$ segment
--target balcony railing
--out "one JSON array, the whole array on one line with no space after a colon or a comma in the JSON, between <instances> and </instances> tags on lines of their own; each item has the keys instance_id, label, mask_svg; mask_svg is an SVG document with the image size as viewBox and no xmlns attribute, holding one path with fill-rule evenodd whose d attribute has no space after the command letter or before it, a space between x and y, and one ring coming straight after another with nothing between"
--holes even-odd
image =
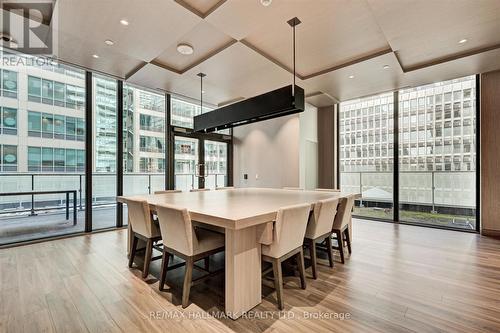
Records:
<instances>
[{"instance_id":1,"label":"balcony railing","mask_svg":"<svg viewBox=\"0 0 500 333\"><path fill-rule=\"evenodd\" d=\"M431 206L434 212L436 206L455 208L475 209L476 191L475 181L476 175L476 171L400 171L399 180L399 196L400 204ZM363 201L383 202L387 203L393 201L393 172L341 172L341 186L342 190L350 193L362 193L361 206Z\"/></svg>"},{"instance_id":2,"label":"balcony railing","mask_svg":"<svg viewBox=\"0 0 500 333\"><path fill-rule=\"evenodd\" d=\"M30 174L20 173L2 173L0 177L0 192L54 191L61 190L77 190L77 206L79 210L83 210L85 205L85 175L77 173L34 173ZM0 197L0 214L7 214L38 211L45 210L64 209L66 204L66 196L62 194L50 194L35 196L27 195L7 197ZM161 173L125 173L123 179L123 195L151 194L158 190L163 190L165 186L165 175ZM93 173L93 189L92 206L116 204L116 174L110 173ZM192 173L175 174L176 188L186 190L198 187L198 177ZM205 179L205 187L212 188L226 185L226 174L209 174ZM34 207L31 206L34 201Z\"/></svg>"}]
</instances>

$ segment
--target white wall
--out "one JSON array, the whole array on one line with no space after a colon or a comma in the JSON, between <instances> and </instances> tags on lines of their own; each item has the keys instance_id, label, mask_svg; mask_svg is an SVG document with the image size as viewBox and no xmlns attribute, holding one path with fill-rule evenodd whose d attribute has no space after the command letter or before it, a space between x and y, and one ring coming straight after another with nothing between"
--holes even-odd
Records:
<instances>
[{"instance_id":1,"label":"white wall","mask_svg":"<svg viewBox=\"0 0 500 333\"><path fill-rule=\"evenodd\" d=\"M317 188L318 180L318 142L317 119L317 108L306 103L306 108L304 112L299 114L300 130L299 142L300 146L299 155L299 187L306 189L313 189Z\"/></svg>"},{"instance_id":2,"label":"white wall","mask_svg":"<svg viewBox=\"0 0 500 333\"><path fill-rule=\"evenodd\" d=\"M303 187L312 176L313 183L317 176L317 161L307 162L306 155L311 156L311 146L317 145L317 133L316 108L306 104L306 111L298 115L293 115L282 117L234 128L233 132L234 152L234 185L238 187L270 187L275 188L288 187ZM244 180L244 174L248 174L248 179Z\"/></svg>"}]
</instances>

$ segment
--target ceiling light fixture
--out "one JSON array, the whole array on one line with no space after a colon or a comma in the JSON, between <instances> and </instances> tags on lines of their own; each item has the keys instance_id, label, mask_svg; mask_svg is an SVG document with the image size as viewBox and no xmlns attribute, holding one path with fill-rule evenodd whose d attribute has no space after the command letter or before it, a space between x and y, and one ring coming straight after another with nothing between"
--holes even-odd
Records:
<instances>
[{"instance_id":1,"label":"ceiling light fixture","mask_svg":"<svg viewBox=\"0 0 500 333\"><path fill-rule=\"evenodd\" d=\"M462 39L457 43L462 44L463 44L467 42L467 39L463 38L465 39Z\"/></svg>"},{"instance_id":2,"label":"ceiling light fixture","mask_svg":"<svg viewBox=\"0 0 500 333\"><path fill-rule=\"evenodd\" d=\"M129 25L129 22L125 19L121 19L120 22L122 25L127 26Z\"/></svg>"},{"instance_id":3,"label":"ceiling light fixture","mask_svg":"<svg viewBox=\"0 0 500 333\"><path fill-rule=\"evenodd\" d=\"M272 0L260 0L260 1L263 6L268 7L270 4L271 6Z\"/></svg>"},{"instance_id":4,"label":"ceiling light fixture","mask_svg":"<svg viewBox=\"0 0 500 333\"><path fill-rule=\"evenodd\" d=\"M99 55L95 54L93 54L93 58L98 59L99 57Z\"/></svg>"},{"instance_id":5,"label":"ceiling light fixture","mask_svg":"<svg viewBox=\"0 0 500 333\"><path fill-rule=\"evenodd\" d=\"M354 77L354 75L350 75L349 78L349 79L353 79Z\"/></svg>"},{"instance_id":6,"label":"ceiling light fixture","mask_svg":"<svg viewBox=\"0 0 500 333\"><path fill-rule=\"evenodd\" d=\"M189 44L185 43L181 43L177 45L177 50L180 54L185 55L190 55L194 53L194 48Z\"/></svg>"},{"instance_id":7,"label":"ceiling light fixture","mask_svg":"<svg viewBox=\"0 0 500 333\"><path fill-rule=\"evenodd\" d=\"M114 44L114 42L112 40L108 39L109 40L105 40L104 43L109 46L115 45Z\"/></svg>"},{"instance_id":8,"label":"ceiling light fixture","mask_svg":"<svg viewBox=\"0 0 500 333\"><path fill-rule=\"evenodd\" d=\"M383 68L384 69L386 70L390 68L389 65L384 65Z\"/></svg>"}]
</instances>

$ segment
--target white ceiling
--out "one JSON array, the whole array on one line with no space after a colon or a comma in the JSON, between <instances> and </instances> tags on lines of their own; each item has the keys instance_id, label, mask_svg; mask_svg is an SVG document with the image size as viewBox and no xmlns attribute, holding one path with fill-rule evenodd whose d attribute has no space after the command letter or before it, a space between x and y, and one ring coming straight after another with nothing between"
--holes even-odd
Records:
<instances>
[{"instance_id":1,"label":"white ceiling","mask_svg":"<svg viewBox=\"0 0 500 333\"><path fill-rule=\"evenodd\" d=\"M216 105L251 96L291 83L292 31L286 21L296 16L303 22L297 28L297 60L298 84L304 87L311 103L322 106L332 102L451 78L500 69L500 0L275 0L266 8L257 0L58 0L58 21L54 22L59 40L58 56L64 61L123 78L132 83L155 89L160 89L199 99L199 72L207 73L204 100ZM175 51L179 42L186 42L194 46L195 53L190 56L182 56ZM109 38L116 43L110 47L103 43ZM129 26L120 25L121 18L130 22ZM468 41L462 44L457 42L464 38ZM92 54L99 54L99 59L92 58Z\"/></svg>"}]
</instances>

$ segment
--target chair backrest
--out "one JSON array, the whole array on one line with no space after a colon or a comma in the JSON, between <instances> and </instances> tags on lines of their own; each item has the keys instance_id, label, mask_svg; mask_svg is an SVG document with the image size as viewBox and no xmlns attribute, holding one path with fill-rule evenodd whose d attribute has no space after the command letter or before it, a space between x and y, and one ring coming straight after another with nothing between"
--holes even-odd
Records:
<instances>
[{"instance_id":1,"label":"chair backrest","mask_svg":"<svg viewBox=\"0 0 500 333\"><path fill-rule=\"evenodd\" d=\"M340 190L338 189L334 189L320 188L316 188L315 191L328 192L340 192Z\"/></svg>"},{"instance_id":2,"label":"chair backrest","mask_svg":"<svg viewBox=\"0 0 500 333\"><path fill-rule=\"evenodd\" d=\"M165 246L186 255L193 255L198 241L192 223L190 216L187 209L169 205L161 204L163 205L157 205L157 211L161 234L164 246Z\"/></svg>"},{"instance_id":3,"label":"chair backrest","mask_svg":"<svg viewBox=\"0 0 500 333\"><path fill-rule=\"evenodd\" d=\"M149 238L153 237L158 236L158 230L153 224L151 217L151 215L147 201L143 200L132 200L128 199L127 202L129 220L132 228L132 231L139 234Z\"/></svg>"},{"instance_id":4,"label":"chair backrest","mask_svg":"<svg viewBox=\"0 0 500 333\"><path fill-rule=\"evenodd\" d=\"M274 225L273 236L273 242L270 246L269 256L280 257L297 248L302 246L311 206L310 204L301 204L281 208L278 212Z\"/></svg>"},{"instance_id":5,"label":"chair backrest","mask_svg":"<svg viewBox=\"0 0 500 333\"><path fill-rule=\"evenodd\" d=\"M306 231L306 237L312 239L316 239L316 238L332 231L334 221L337 211L337 207L339 203L339 198L329 198L331 199L320 200L319 202L315 203L313 212L310 216Z\"/></svg>"},{"instance_id":6,"label":"chair backrest","mask_svg":"<svg viewBox=\"0 0 500 333\"><path fill-rule=\"evenodd\" d=\"M352 215L352 211L354 204L355 199L355 195L350 195L346 197L340 198L339 204L333 225L333 229L341 229L345 226L350 223Z\"/></svg>"},{"instance_id":7,"label":"chair backrest","mask_svg":"<svg viewBox=\"0 0 500 333\"><path fill-rule=\"evenodd\" d=\"M288 190L304 190L304 189L297 187L284 187L281 189Z\"/></svg>"},{"instance_id":8,"label":"chair backrest","mask_svg":"<svg viewBox=\"0 0 500 333\"><path fill-rule=\"evenodd\" d=\"M181 190L161 190L159 191L155 191L154 193L155 195L158 194L176 193L180 193L183 191Z\"/></svg>"},{"instance_id":9,"label":"chair backrest","mask_svg":"<svg viewBox=\"0 0 500 333\"><path fill-rule=\"evenodd\" d=\"M190 192L199 192L210 191L210 189L206 188L202 188L204 189L190 189Z\"/></svg>"},{"instance_id":10,"label":"chair backrest","mask_svg":"<svg viewBox=\"0 0 500 333\"><path fill-rule=\"evenodd\" d=\"M216 190L221 190L234 189L234 187L232 186L228 186L230 187L217 187Z\"/></svg>"}]
</instances>

